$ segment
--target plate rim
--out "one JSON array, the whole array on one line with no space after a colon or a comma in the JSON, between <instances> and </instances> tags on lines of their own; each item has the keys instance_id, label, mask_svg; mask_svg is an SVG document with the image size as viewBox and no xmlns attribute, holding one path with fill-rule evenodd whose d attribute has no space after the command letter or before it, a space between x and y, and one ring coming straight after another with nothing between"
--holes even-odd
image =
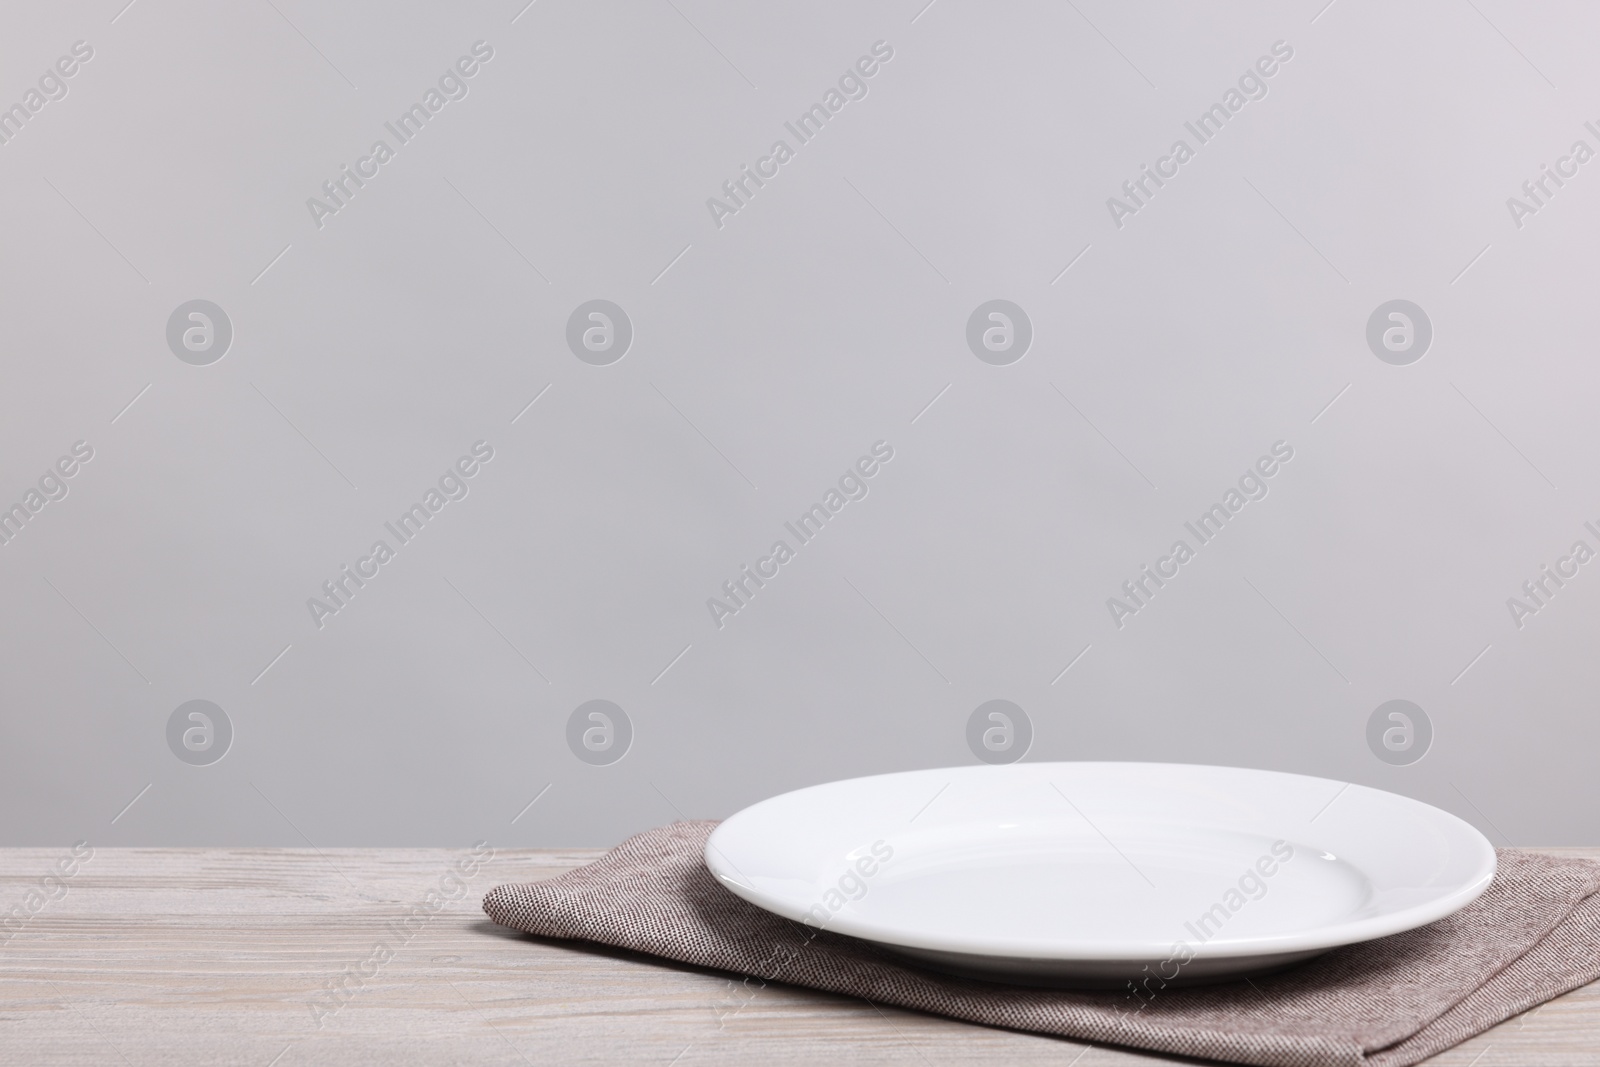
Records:
<instances>
[{"instance_id":1,"label":"plate rim","mask_svg":"<svg viewBox=\"0 0 1600 1067\"><path fill-rule=\"evenodd\" d=\"M1477 828L1449 811L1403 794L1350 782L1267 768L1165 761L1084 760L925 768L852 777L805 786L756 801L723 820L708 837L703 852L707 868L725 889L767 912L817 928L883 945L1000 959L1055 961L1142 962L1163 956L1183 941L1196 958L1223 959L1331 949L1412 930L1455 913L1485 893L1497 873L1498 857L1493 845ZM1245 773L1311 781L1383 795L1430 810L1450 822L1479 854L1480 863L1470 880L1434 899L1379 916L1318 926L1302 931L1191 942L1181 938L1153 939L1094 947L1031 941L1020 938L984 938L894 932L839 911L824 925L808 922L785 902L741 881L732 862L719 855L718 837L730 823L768 804L807 792L850 783L882 779L949 775L994 776L1022 769L1047 773L1046 768L1091 767L1157 770L1164 768Z\"/></svg>"}]
</instances>

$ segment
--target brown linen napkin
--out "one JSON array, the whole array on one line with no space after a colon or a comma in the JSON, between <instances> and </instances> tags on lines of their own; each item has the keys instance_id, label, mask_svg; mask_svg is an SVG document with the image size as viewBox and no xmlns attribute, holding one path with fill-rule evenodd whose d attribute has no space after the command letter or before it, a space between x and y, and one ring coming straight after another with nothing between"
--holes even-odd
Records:
<instances>
[{"instance_id":1,"label":"brown linen napkin","mask_svg":"<svg viewBox=\"0 0 1600 1067\"><path fill-rule=\"evenodd\" d=\"M634 836L594 863L545 882L499 885L486 895L483 909L497 923L539 936L589 940L704 967L843 994L987 1025L1266 1067L1333 1065L1406 1067L1600 975L1600 863L1501 849L1497 877L1483 896L1455 914L1416 930L1335 950L1285 972L1241 982L1161 990L1146 1002L1120 991L1071 991L993 984L927 972L867 942L786 920L748 903L722 887L705 867L702 850L716 822L678 822Z\"/></svg>"}]
</instances>

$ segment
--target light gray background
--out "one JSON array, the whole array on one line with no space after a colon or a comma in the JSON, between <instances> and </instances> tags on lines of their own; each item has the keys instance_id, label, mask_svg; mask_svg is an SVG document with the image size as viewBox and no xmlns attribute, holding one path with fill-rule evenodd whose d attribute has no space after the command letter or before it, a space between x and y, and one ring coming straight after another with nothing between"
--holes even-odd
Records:
<instances>
[{"instance_id":1,"label":"light gray background","mask_svg":"<svg viewBox=\"0 0 1600 1067\"><path fill-rule=\"evenodd\" d=\"M771 793L839 777L973 761L966 719L985 700L1014 700L1034 723L1030 758L1198 761L1294 770L1396 790L1456 811L1501 843L1596 842L1597 563L1518 630L1505 603L1598 520L1595 250L1600 160L1517 229L1505 201L1600 119L1600 10L1491 1L1192 4L575 2L423 4L99 0L7 7L0 28L0 104L8 106L80 38L96 55L0 153L0 497L8 506L80 438L96 457L0 554L0 841L6 844L600 844L677 817L720 817ZM480 438L497 453L470 488L320 631L305 603ZM1296 455L1217 540L1120 631L1104 604L1280 438ZM879 438L896 458L721 631L704 604ZM305 203L479 39L495 59L321 231ZM1116 229L1105 203L1279 39L1295 57L1138 215ZM720 231L704 203L881 38L895 58ZM620 363L590 367L565 347L567 315L594 297L625 307L637 336ZM633 720L632 751L609 767L584 764L566 747L566 717L595 697L617 702ZM1389 699L1414 700L1433 721L1432 751L1411 766L1387 766L1366 747L1367 717ZM966 348L967 315L994 297L1027 309L1036 339L1020 363L991 367ZM1424 307L1436 337L1420 363L1391 367L1365 345L1367 315L1395 297ZM196 297L226 309L236 337L220 363L190 367L166 347L168 314ZM192 698L225 708L235 739L220 763L191 767L167 749L167 717Z\"/></svg>"}]
</instances>

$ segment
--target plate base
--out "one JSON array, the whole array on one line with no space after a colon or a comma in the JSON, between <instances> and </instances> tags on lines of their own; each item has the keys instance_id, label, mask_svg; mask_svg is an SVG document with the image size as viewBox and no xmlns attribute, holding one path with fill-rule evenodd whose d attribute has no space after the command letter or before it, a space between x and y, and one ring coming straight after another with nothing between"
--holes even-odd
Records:
<instances>
[{"instance_id":1,"label":"plate base","mask_svg":"<svg viewBox=\"0 0 1600 1067\"><path fill-rule=\"evenodd\" d=\"M1192 959L1181 966L1161 959L1138 965L1125 960L1098 960L1036 959L956 953L885 944L881 947L932 969L957 976L999 983L1057 988L1118 989L1149 979L1145 988L1154 991L1165 987L1203 985L1260 976L1280 971L1325 953L1325 948L1301 952ZM1176 976L1164 980L1161 976L1177 968Z\"/></svg>"}]
</instances>

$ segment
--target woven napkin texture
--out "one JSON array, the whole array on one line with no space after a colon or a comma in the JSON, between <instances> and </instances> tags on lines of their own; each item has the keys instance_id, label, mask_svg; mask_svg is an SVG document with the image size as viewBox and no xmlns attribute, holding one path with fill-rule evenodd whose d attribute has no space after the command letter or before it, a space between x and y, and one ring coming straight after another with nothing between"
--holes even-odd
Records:
<instances>
[{"instance_id":1,"label":"woven napkin texture","mask_svg":"<svg viewBox=\"0 0 1600 1067\"><path fill-rule=\"evenodd\" d=\"M484 910L497 923L538 936L592 941L693 965L837 993L985 1025L1230 1062L1277 1067L1337 1066L1406 1067L1600 975L1600 863L1501 849L1496 877L1487 892L1459 912L1416 930L1334 950L1285 972L1238 982L1164 989L1145 1000L1123 991L1075 991L1004 985L952 977L923 969L867 942L786 920L748 903L722 887L705 866L702 853L715 821L678 822L634 836L596 862L548 881L497 886L485 896Z\"/></svg>"}]
</instances>

